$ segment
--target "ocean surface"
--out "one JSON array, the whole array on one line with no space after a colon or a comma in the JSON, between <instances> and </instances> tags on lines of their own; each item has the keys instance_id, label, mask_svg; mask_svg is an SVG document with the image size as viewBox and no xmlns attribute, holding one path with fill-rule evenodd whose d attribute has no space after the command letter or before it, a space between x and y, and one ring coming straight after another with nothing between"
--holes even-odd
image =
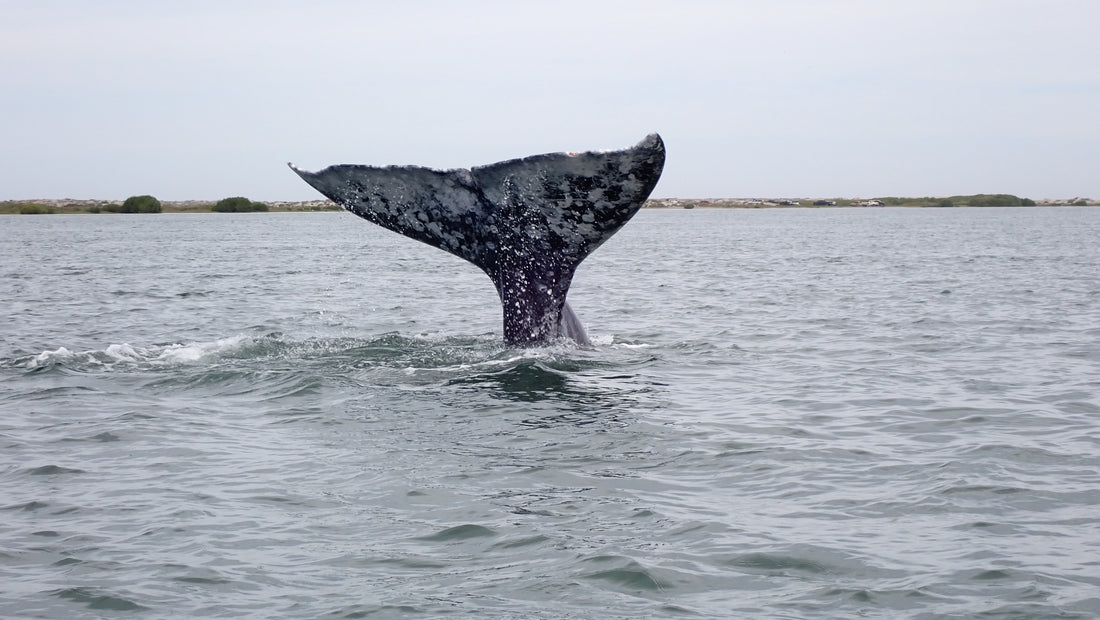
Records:
<instances>
[{"instance_id":1,"label":"ocean surface","mask_svg":"<svg viewBox=\"0 0 1100 620\"><path fill-rule=\"evenodd\" d=\"M595 344L516 350L502 345L499 304L487 276L458 259L343 213L0 216L0 543L0 617L9 618L906 618L1100 618L1100 208L645 210L581 266L569 297Z\"/></svg>"}]
</instances>

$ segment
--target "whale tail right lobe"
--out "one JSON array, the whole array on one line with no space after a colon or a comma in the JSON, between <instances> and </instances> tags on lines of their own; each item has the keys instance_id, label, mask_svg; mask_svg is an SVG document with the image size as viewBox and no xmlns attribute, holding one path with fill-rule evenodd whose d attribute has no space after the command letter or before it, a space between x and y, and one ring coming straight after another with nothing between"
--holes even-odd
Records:
<instances>
[{"instance_id":1,"label":"whale tail right lobe","mask_svg":"<svg viewBox=\"0 0 1100 620\"><path fill-rule=\"evenodd\" d=\"M628 221L640 209L660 178L665 158L664 143L655 133L631 148L618 151L544 154L466 169L442 171L412 166L377 167L339 164L315 173L293 168L307 183L352 213L394 231L462 257L481 268L494 283L502 304L505 342L516 347L543 343L564 335L584 340L578 320L566 306L566 296L577 266Z\"/></svg>"}]
</instances>

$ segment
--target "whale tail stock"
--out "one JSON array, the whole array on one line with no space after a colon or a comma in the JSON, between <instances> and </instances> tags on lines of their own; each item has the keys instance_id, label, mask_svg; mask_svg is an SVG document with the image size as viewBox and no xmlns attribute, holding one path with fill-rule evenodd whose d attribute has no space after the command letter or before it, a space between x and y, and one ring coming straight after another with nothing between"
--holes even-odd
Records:
<instances>
[{"instance_id":1,"label":"whale tail stock","mask_svg":"<svg viewBox=\"0 0 1100 620\"><path fill-rule=\"evenodd\" d=\"M623 226L641 207L659 180L665 157L664 145L659 135L651 134L633 147L617 151L543 154L473 168L441 171L417 166L391 166L335 165L314 173L290 167L307 183L350 212L393 231L457 255L481 268L491 279L502 302L505 343L514 346L537 345L565 335L584 343L585 336L578 320L566 304L566 296L577 266L592 252Z\"/></svg>"}]
</instances>

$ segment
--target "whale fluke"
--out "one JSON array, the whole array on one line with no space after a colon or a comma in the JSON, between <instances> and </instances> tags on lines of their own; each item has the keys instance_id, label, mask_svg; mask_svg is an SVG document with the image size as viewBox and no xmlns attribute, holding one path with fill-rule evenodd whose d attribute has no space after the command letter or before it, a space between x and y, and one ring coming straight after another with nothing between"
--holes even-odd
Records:
<instances>
[{"instance_id":1,"label":"whale fluke","mask_svg":"<svg viewBox=\"0 0 1100 620\"><path fill-rule=\"evenodd\" d=\"M505 343L514 346L531 346L564 336L587 341L578 320L566 304L566 296L577 266L593 251L614 234L639 210L659 180L665 159L665 147L659 135L651 134L633 147L618 151L542 154L468 169L438 170L414 166L335 165L314 173L291 167L307 183L350 212L386 228L456 255L480 267L494 283L502 304Z\"/></svg>"}]
</instances>

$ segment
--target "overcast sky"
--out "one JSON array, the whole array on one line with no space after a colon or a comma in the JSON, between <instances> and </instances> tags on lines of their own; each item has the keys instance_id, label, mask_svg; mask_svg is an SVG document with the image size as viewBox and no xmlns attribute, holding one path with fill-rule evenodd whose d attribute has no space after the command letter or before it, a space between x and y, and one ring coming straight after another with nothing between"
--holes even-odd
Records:
<instances>
[{"instance_id":1,"label":"overcast sky","mask_svg":"<svg viewBox=\"0 0 1100 620\"><path fill-rule=\"evenodd\" d=\"M295 1L0 0L0 199L65 198L117 199L149 193L163 200L212 199L241 195L258 200L306 200L320 197L285 166L288 161L310 170L338 163L415 164L441 168L465 167L538 153L627 147L656 130L666 141L668 161L654 197L861 197L1010 193L1033 198L1100 197L1100 2L1093 0L641 0Z\"/></svg>"}]
</instances>

